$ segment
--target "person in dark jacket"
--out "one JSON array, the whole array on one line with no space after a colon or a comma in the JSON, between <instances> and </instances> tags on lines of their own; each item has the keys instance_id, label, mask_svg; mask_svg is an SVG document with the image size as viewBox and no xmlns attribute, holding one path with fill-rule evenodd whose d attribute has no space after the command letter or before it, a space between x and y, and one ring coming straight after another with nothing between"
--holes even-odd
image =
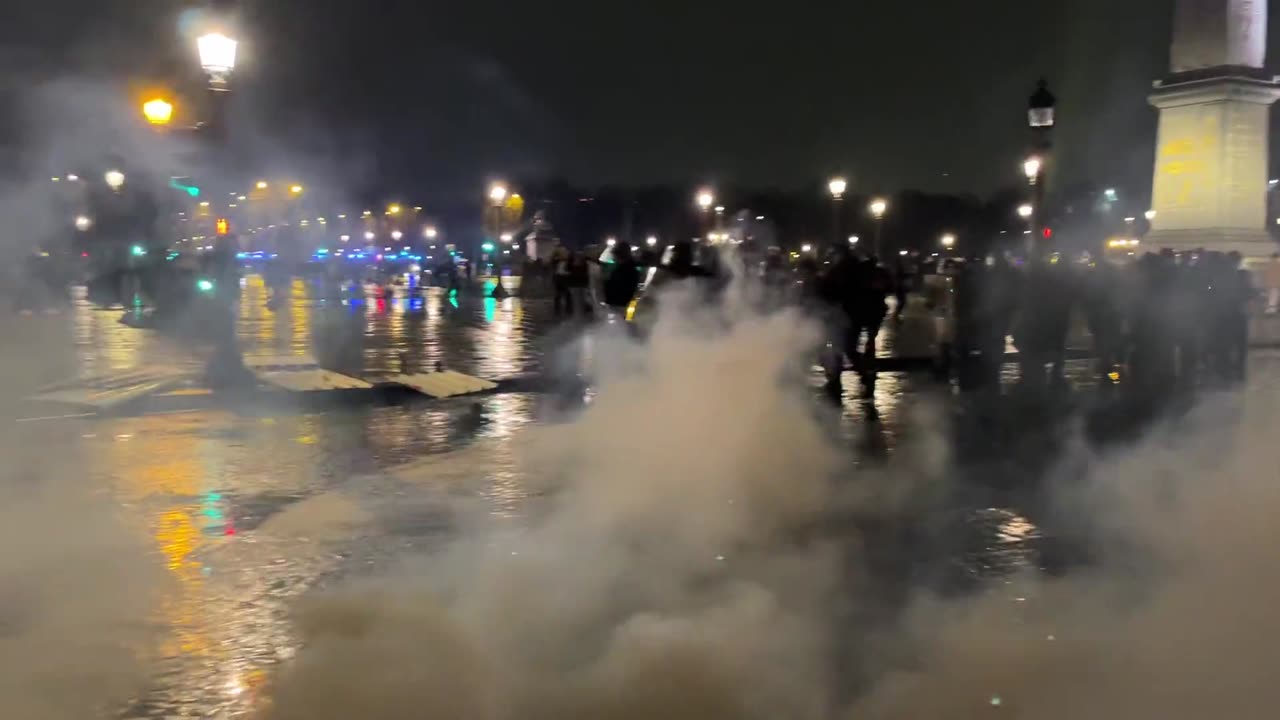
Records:
<instances>
[{"instance_id":1,"label":"person in dark jacket","mask_svg":"<svg viewBox=\"0 0 1280 720\"><path fill-rule=\"evenodd\" d=\"M624 312L634 298L640 281L639 269L632 254L630 245L626 243L619 243L613 248L614 263L604 283L604 300L606 305L615 310Z\"/></svg>"}]
</instances>

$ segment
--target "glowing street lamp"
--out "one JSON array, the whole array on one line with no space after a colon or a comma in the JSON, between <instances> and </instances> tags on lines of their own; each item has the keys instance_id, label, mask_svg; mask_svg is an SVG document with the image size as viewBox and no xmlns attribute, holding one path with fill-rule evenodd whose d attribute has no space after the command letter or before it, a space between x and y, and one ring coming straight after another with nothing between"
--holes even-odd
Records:
<instances>
[{"instance_id":1,"label":"glowing street lamp","mask_svg":"<svg viewBox=\"0 0 1280 720\"><path fill-rule=\"evenodd\" d=\"M1157 216L1157 211L1153 209L1145 212L1144 215L1145 219L1149 221L1153 221Z\"/></svg>"},{"instance_id":2,"label":"glowing street lamp","mask_svg":"<svg viewBox=\"0 0 1280 720\"><path fill-rule=\"evenodd\" d=\"M366 241L370 241L374 240L376 236L374 232L370 231L366 231L364 234L364 238Z\"/></svg>"},{"instance_id":3,"label":"glowing street lamp","mask_svg":"<svg viewBox=\"0 0 1280 720\"><path fill-rule=\"evenodd\" d=\"M161 98L154 98L144 103L142 107L143 114L148 123L158 126L164 126L169 125L172 119L174 107L171 103Z\"/></svg>"},{"instance_id":4,"label":"glowing street lamp","mask_svg":"<svg viewBox=\"0 0 1280 720\"><path fill-rule=\"evenodd\" d=\"M956 244L957 239L955 235L951 233L944 233L940 239L940 243L943 248L950 251Z\"/></svg>"},{"instance_id":5,"label":"glowing street lamp","mask_svg":"<svg viewBox=\"0 0 1280 720\"><path fill-rule=\"evenodd\" d=\"M1038 182L1042 168L1042 160L1037 156L1032 156L1024 161L1023 166L1024 173L1030 183L1034 185Z\"/></svg>"},{"instance_id":6,"label":"glowing street lamp","mask_svg":"<svg viewBox=\"0 0 1280 720\"><path fill-rule=\"evenodd\" d=\"M830 180L828 184L828 188L833 198L837 200L842 199L843 196L847 188L847 181L843 178L837 177Z\"/></svg>"},{"instance_id":7,"label":"glowing street lamp","mask_svg":"<svg viewBox=\"0 0 1280 720\"><path fill-rule=\"evenodd\" d=\"M197 47L201 66L210 77L211 85L226 85L227 77L235 67L237 47L237 41L219 32L212 32L201 36L197 40Z\"/></svg>"},{"instance_id":8,"label":"glowing street lamp","mask_svg":"<svg viewBox=\"0 0 1280 720\"><path fill-rule=\"evenodd\" d=\"M714 204L715 200L714 193L710 190L705 188L698 191L695 198L697 206L704 212L709 210Z\"/></svg>"},{"instance_id":9,"label":"glowing street lamp","mask_svg":"<svg viewBox=\"0 0 1280 720\"><path fill-rule=\"evenodd\" d=\"M881 256L882 246L883 220L888 208L888 203L886 199L882 198L874 198L870 203L868 207L871 214L876 223L876 233L874 249L876 257Z\"/></svg>"},{"instance_id":10,"label":"glowing street lamp","mask_svg":"<svg viewBox=\"0 0 1280 720\"><path fill-rule=\"evenodd\" d=\"M402 239L403 235L402 231L398 230L393 230L390 234L392 239L398 241Z\"/></svg>"},{"instance_id":11,"label":"glowing street lamp","mask_svg":"<svg viewBox=\"0 0 1280 720\"><path fill-rule=\"evenodd\" d=\"M114 191L119 191L125 182L125 177L124 173L117 169L112 169L104 172L104 182Z\"/></svg>"},{"instance_id":12,"label":"glowing street lamp","mask_svg":"<svg viewBox=\"0 0 1280 720\"><path fill-rule=\"evenodd\" d=\"M606 247L615 247L617 240L613 237L608 237L606 240Z\"/></svg>"},{"instance_id":13,"label":"glowing street lamp","mask_svg":"<svg viewBox=\"0 0 1280 720\"><path fill-rule=\"evenodd\" d=\"M508 189L503 183L495 182L490 186L489 193L490 200L497 205L503 204L508 194Z\"/></svg>"},{"instance_id":14,"label":"glowing street lamp","mask_svg":"<svg viewBox=\"0 0 1280 720\"><path fill-rule=\"evenodd\" d=\"M81 232L86 232L92 227L93 223L92 219L90 217L83 215L79 215L74 218L74 225L76 229Z\"/></svg>"},{"instance_id":15,"label":"glowing street lamp","mask_svg":"<svg viewBox=\"0 0 1280 720\"><path fill-rule=\"evenodd\" d=\"M267 181L263 180L256 181L256 189L261 190L266 190L269 186Z\"/></svg>"},{"instance_id":16,"label":"glowing street lamp","mask_svg":"<svg viewBox=\"0 0 1280 720\"><path fill-rule=\"evenodd\" d=\"M304 191L304 187L299 184L294 184L289 187L289 191L291 195L301 195Z\"/></svg>"},{"instance_id":17,"label":"glowing street lamp","mask_svg":"<svg viewBox=\"0 0 1280 720\"><path fill-rule=\"evenodd\" d=\"M429 226L424 229L423 236L428 239L435 239L438 235L438 230L433 226Z\"/></svg>"},{"instance_id":18,"label":"glowing street lamp","mask_svg":"<svg viewBox=\"0 0 1280 720\"><path fill-rule=\"evenodd\" d=\"M848 237L848 243L851 247L856 245L860 242L860 237L856 235L852 235Z\"/></svg>"},{"instance_id":19,"label":"glowing street lamp","mask_svg":"<svg viewBox=\"0 0 1280 720\"><path fill-rule=\"evenodd\" d=\"M1017 214L1024 219L1030 219L1034 213L1034 207L1030 204L1021 204L1017 210Z\"/></svg>"},{"instance_id":20,"label":"glowing street lamp","mask_svg":"<svg viewBox=\"0 0 1280 720\"><path fill-rule=\"evenodd\" d=\"M646 244L650 247L655 247L659 239L655 236L648 236L646 239Z\"/></svg>"},{"instance_id":21,"label":"glowing street lamp","mask_svg":"<svg viewBox=\"0 0 1280 720\"><path fill-rule=\"evenodd\" d=\"M388 214L393 215L397 215L401 213L402 207L398 204L390 204L387 209Z\"/></svg>"}]
</instances>

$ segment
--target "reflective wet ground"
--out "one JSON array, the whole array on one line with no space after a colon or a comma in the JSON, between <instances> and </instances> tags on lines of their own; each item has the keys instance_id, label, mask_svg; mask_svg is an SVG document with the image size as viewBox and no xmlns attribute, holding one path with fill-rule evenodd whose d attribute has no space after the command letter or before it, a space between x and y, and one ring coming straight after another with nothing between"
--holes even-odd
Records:
<instances>
[{"instance_id":1,"label":"reflective wet ground","mask_svg":"<svg viewBox=\"0 0 1280 720\"><path fill-rule=\"evenodd\" d=\"M289 616L291 605L316 586L382 566L395 557L436 546L449 537L453 520L438 498L460 493L477 498L499 517L519 519L526 493L511 445L522 427L559 418L565 411L560 397L543 393L511 392L457 400L272 412L223 408L90 418L25 415L20 399L30 388L70 375L125 370L148 363L197 364L200 355L182 342L119 324L118 315L79 304L65 315L8 318L7 379L2 389L9 482L49 473L51 455L58 455L57 468L111 494L145 533L170 580L155 621L157 663L151 688L126 710L124 717L235 717L249 712L271 669L297 651ZM261 281L250 276L243 285L239 337L246 355L317 355L328 365L373 373L443 366L493 379L561 372L581 350L561 356L573 332L551 321L549 304L428 292L423 298L315 298L310 285L295 281L288 302L271 311ZM916 462L924 452L922 427L970 423L950 389L921 374L889 373L867 394L850 378L831 429L861 464ZM1020 506L1016 495L978 482L970 494L951 503L934 529L912 533L902 544L946 544L946 567L923 570L953 579L995 577L1044 564L1034 507ZM430 466L428 487L391 470L433 456L449 459ZM1031 471L978 458L974 466L1001 476ZM1072 374L1083 398L1093 397L1084 363L1075 365ZM1273 358L1259 360L1259 377L1280 377Z\"/></svg>"}]
</instances>

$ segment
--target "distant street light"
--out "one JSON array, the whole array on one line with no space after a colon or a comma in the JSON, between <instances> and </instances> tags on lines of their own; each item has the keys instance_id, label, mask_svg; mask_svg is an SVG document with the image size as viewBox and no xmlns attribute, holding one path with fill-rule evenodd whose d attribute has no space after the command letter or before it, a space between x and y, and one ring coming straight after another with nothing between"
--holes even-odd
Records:
<instances>
[{"instance_id":1,"label":"distant street light","mask_svg":"<svg viewBox=\"0 0 1280 720\"><path fill-rule=\"evenodd\" d=\"M158 126L166 126L171 122L174 108L171 103L161 98L154 98L144 103L142 107L143 114L148 123Z\"/></svg>"},{"instance_id":2,"label":"distant street light","mask_svg":"<svg viewBox=\"0 0 1280 720\"><path fill-rule=\"evenodd\" d=\"M851 246L855 246L860 242L860 237L856 235L852 235L848 237L848 244Z\"/></svg>"},{"instance_id":3,"label":"distant street light","mask_svg":"<svg viewBox=\"0 0 1280 720\"><path fill-rule=\"evenodd\" d=\"M1145 212L1144 215L1145 219L1149 221L1153 221L1157 216L1157 211L1153 209Z\"/></svg>"},{"instance_id":4,"label":"distant street light","mask_svg":"<svg viewBox=\"0 0 1280 720\"><path fill-rule=\"evenodd\" d=\"M830 180L828 184L828 189L832 197L832 242L834 246L838 242L838 238L842 235L841 206L844 194L847 188L847 181L841 177L835 177Z\"/></svg>"},{"instance_id":5,"label":"distant street light","mask_svg":"<svg viewBox=\"0 0 1280 720\"><path fill-rule=\"evenodd\" d=\"M710 209L713 205L715 200L714 193L710 190L705 188L698 191L695 198L697 206L704 212Z\"/></svg>"},{"instance_id":6,"label":"distant street light","mask_svg":"<svg viewBox=\"0 0 1280 720\"><path fill-rule=\"evenodd\" d=\"M1025 160L1023 164L1024 173L1030 184L1035 185L1039 180L1042 167L1042 160L1037 156L1032 156Z\"/></svg>"},{"instance_id":7,"label":"distant street light","mask_svg":"<svg viewBox=\"0 0 1280 720\"><path fill-rule=\"evenodd\" d=\"M374 240L376 236L374 232L370 231L366 231L364 234L365 241L370 241Z\"/></svg>"},{"instance_id":8,"label":"distant street light","mask_svg":"<svg viewBox=\"0 0 1280 720\"><path fill-rule=\"evenodd\" d=\"M614 247L616 244L616 239L613 237L608 237L606 240L606 247Z\"/></svg>"},{"instance_id":9,"label":"distant street light","mask_svg":"<svg viewBox=\"0 0 1280 720\"><path fill-rule=\"evenodd\" d=\"M506 243L510 243L513 241L514 237L512 233L502 233L499 238L501 242Z\"/></svg>"},{"instance_id":10,"label":"distant street light","mask_svg":"<svg viewBox=\"0 0 1280 720\"><path fill-rule=\"evenodd\" d=\"M648 236L646 239L646 244L650 247L656 246L658 239L656 236Z\"/></svg>"},{"instance_id":11,"label":"distant street light","mask_svg":"<svg viewBox=\"0 0 1280 720\"><path fill-rule=\"evenodd\" d=\"M801 247L801 252L806 254L812 252L813 248L811 244L803 244Z\"/></svg>"},{"instance_id":12,"label":"distant street light","mask_svg":"<svg viewBox=\"0 0 1280 720\"><path fill-rule=\"evenodd\" d=\"M83 232L87 231L92 227L93 223L92 219L84 215L79 215L74 218L74 225L77 230Z\"/></svg>"},{"instance_id":13,"label":"distant street light","mask_svg":"<svg viewBox=\"0 0 1280 720\"><path fill-rule=\"evenodd\" d=\"M946 233L941 236L940 241L942 247L948 250L952 249L956 244L957 239L955 235L951 233Z\"/></svg>"},{"instance_id":14,"label":"distant street light","mask_svg":"<svg viewBox=\"0 0 1280 720\"><path fill-rule=\"evenodd\" d=\"M390 235L392 239L398 241L402 239L403 235L402 231L398 230L391 231Z\"/></svg>"},{"instance_id":15,"label":"distant street light","mask_svg":"<svg viewBox=\"0 0 1280 720\"><path fill-rule=\"evenodd\" d=\"M256 182L256 188L260 190L264 190L268 188L268 183L264 180L260 180Z\"/></svg>"},{"instance_id":16,"label":"distant street light","mask_svg":"<svg viewBox=\"0 0 1280 720\"><path fill-rule=\"evenodd\" d=\"M436 238L438 234L437 229L433 226L429 226L425 228L423 233L425 238L432 239Z\"/></svg>"},{"instance_id":17,"label":"distant street light","mask_svg":"<svg viewBox=\"0 0 1280 720\"><path fill-rule=\"evenodd\" d=\"M299 184L294 184L289 187L290 194L295 195L301 195L304 191L304 187Z\"/></svg>"},{"instance_id":18,"label":"distant street light","mask_svg":"<svg viewBox=\"0 0 1280 720\"><path fill-rule=\"evenodd\" d=\"M104 173L104 180L109 187L114 191L118 191L125 183L125 177L124 173L116 169L111 169Z\"/></svg>"},{"instance_id":19,"label":"distant street light","mask_svg":"<svg viewBox=\"0 0 1280 720\"><path fill-rule=\"evenodd\" d=\"M490 188L489 193L490 200L497 204L503 203L507 197L508 191L505 185L501 183L493 183Z\"/></svg>"},{"instance_id":20,"label":"distant street light","mask_svg":"<svg viewBox=\"0 0 1280 720\"><path fill-rule=\"evenodd\" d=\"M874 251L876 258L880 257L882 253L883 220L888 208L888 202L883 198L874 198L869 205L869 210L876 223L876 233Z\"/></svg>"},{"instance_id":21,"label":"distant street light","mask_svg":"<svg viewBox=\"0 0 1280 720\"><path fill-rule=\"evenodd\" d=\"M1030 204L1023 204L1018 207L1017 212L1020 217L1024 219L1030 219L1034 212L1034 207Z\"/></svg>"},{"instance_id":22,"label":"distant street light","mask_svg":"<svg viewBox=\"0 0 1280 720\"><path fill-rule=\"evenodd\" d=\"M387 209L388 214L397 215L401 213L402 207L398 204L390 204Z\"/></svg>"}]
</instances>

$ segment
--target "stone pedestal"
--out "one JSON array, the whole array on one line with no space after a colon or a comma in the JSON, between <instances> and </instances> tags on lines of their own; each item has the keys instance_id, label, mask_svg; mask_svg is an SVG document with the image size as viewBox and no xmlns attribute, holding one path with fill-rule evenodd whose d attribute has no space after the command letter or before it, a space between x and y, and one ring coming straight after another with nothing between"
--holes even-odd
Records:
<instances>
[{"instance_id":1,"label":"stone pedestal","mask_svg":"<svg viewBox=\"0 0 1280 720\"><path fill-rule=\"evenodd\" d=\"M1235 250L1250 258L1269 256L1277 248L1267 229L1269 107L1280 97L1280 84L1260 71L1251 68L1223 67L1178 74L1158 83L1149 101L1160 110L1152 206L1157 213L1147 243L1150 247L1183 250L1202 248L1227 252Z\"/></svg>"}]
</instances>

